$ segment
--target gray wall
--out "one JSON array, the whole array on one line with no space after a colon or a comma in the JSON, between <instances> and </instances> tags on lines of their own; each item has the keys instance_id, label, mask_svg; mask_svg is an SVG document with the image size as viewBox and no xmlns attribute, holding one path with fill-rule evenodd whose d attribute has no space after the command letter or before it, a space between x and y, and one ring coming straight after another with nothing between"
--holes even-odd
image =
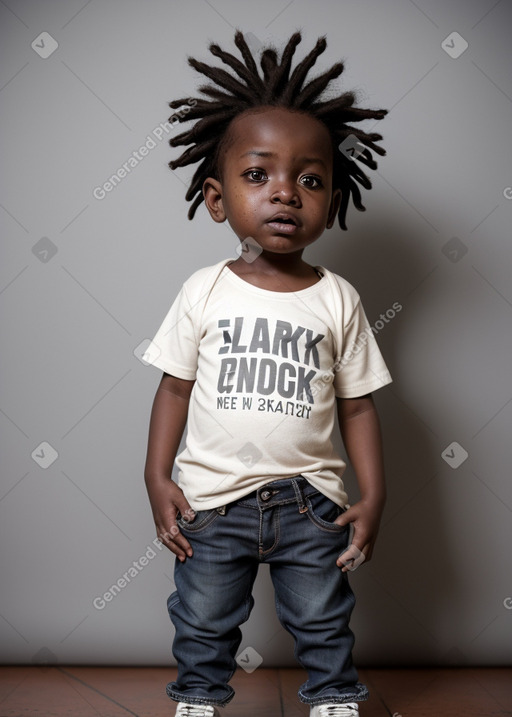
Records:
<instances>
[{"instance_id":1,"label":"gray wall","mask_svg":"<svg viewBox=\"0 0 512 717\"><path fill-rule=\"evenodd\" d=\"M332 228L304 257L344 275L361 293L371 324L397 300L404 308L376 335L395 382L375 395L384 428L389 496L375 558L350 576L358 599L353 621L358 664L505 664L509 660L512 629L510 431L512 410L510 371L511 340L510 227L512 208L510 132L511 90L509 32L512 15L510 2L418 0L339 2L131 1L8 0L1 4L2 248L0 291L3 342L1 403L2 467L0 502L1 575L0 642L3 662L171 664L172 629L164 604L173 587L171 554L159 551L114 600L97 610L92 604L151 546L155 535L143 479L149 412L161 373L137 358L160 324L183 280L198 268L236 254L236 238L227 225L214 225L202 206L194 222L187 222L184 192L194 168L171 173L166 163L178 154L162 138L118 186L101 200L92 195L170 115L167 100L197 94L198 77L185 61L188 54L206 60L211 40L237 54L232 40L235 27L280 47L296 28L304 29L299 58L325 33L329 44L314 73L345 57L341 88L361 88L363 105L389 108L389 117L377 124L388 153L372 176L374 190L365 194L366 213L349 208L347 233ZM244 631L243 648L250 646L269 664L293 664L292 642L276 620L269 576L263 566L256 587L256 607ZM44 30L59 44L46 60L38 54L52 49L49 37L37 40ZM463 39L446 40L454 30L470 45L456 58ZM357 497L353 475L347 473L352 500Z\"/></svg>"}]
</instances>

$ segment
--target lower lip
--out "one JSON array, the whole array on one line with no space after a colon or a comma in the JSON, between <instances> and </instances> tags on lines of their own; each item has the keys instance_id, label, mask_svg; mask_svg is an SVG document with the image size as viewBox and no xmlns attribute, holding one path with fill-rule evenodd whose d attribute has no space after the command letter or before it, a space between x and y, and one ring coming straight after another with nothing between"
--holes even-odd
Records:
<instances>
[{"instance_id":1,"label":"lower lip","mask_svg":"<svg viewBox=\"0 0 512 717\"><path fill-rule=\"evenodd\" d=\"M287 234L294 234L298 228L295 224L282 223L275 221L271 222L266 223L276 231L280 233Z\"/></svg>"}]
</instances>

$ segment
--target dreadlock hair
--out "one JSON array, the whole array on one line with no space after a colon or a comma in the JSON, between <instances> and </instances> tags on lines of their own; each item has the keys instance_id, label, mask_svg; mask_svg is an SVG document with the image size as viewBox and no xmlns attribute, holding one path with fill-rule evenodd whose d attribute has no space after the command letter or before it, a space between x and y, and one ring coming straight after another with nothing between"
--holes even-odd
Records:
<instances>
[{"instance_id":1,"label":"dreadlock hair","mask_svg":"<svg viewBox=\"0 0 512 717\"><path fill-rule=\"evenodd\" d=\"M221 172L220 156L228 141L228 127L233 119L247 110L273 106L305 112L324 123L330 132L333 149L333 190L341 188L342 196L338 217L340 227L346 231L345 219L350 197L358 210L365 211L357 182L367 189L372 189L371 181L354 160L347 157L337 146L351 134L367 147L356 158L372 170L378 168L369 148L384 156L387 151L373 143L384 138L378 133L366 133L345 123L371 119L383 119L388 112L384 109L372 110L353 106L356 98L353 90L322 102L320 96L330 82L342 74L344 66L341 61L304 86L307 74L327 45L325 37L320 37L315 46L290 74L293 55L302 38L300 32L295 32L288 41L279 61L276 50L270 46L262 51L260 61L263 77L259 73L255 60L241 31L236 29L234 41L240 52L244 62L214 44L209 45L209 51L234 70L237 77L221 68L211 66L188 56L188 63L215 83L203 85L198 89L212 100L183 98L168 102L171 108L180 108L186 103L194 105L169 117L169 121L199 119L192 128L168 140L171 146L190 145L177 159L167 165L173 170L202 160L195 172L185 197L187 201L193 201L188 213L190 221L203 200L202 187L208 175L220 180Z\"/></svg>"}]
</instances>

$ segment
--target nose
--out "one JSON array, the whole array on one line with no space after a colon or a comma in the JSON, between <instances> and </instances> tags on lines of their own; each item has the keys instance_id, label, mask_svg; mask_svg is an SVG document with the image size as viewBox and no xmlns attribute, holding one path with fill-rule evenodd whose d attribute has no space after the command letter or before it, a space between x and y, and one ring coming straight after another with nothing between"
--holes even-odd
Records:
<instances>
[{"instance_id":1,"label":"nose","mask_svg":"<svg viewBox=\"0 0 512 717\"><path fill-rule=\"evenodd\" d=\"M273 189L271 199L272 203L282 203L294 206L298 206L300 203L300 198L294 181L287 178L276 179Z\"/></svg>"}]
</instances>

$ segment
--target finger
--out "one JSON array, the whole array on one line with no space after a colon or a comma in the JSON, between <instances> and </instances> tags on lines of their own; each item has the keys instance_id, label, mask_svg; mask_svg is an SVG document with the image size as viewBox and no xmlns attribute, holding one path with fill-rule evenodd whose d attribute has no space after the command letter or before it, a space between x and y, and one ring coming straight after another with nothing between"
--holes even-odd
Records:
<instances>
[{"instance_id":1,"label":"finger","mask_svg":"<svg viewBox=\"0 0 512 717\"><path fill-rule=\"evenodd\" d=\"M179 508L180 512L181 520L186 523L190 523L194 521L196 517L196 512L189 506L183 511Z\"/></svg>"},{"instance_id":2,"label":"finger","mask_svg":"<svg viewBox=\"0 0 512 717\"><path fill-rule=\"evenodd\" d=\"M372 536L364 525L362 520L355 519L354 521L350 523L351 533L349 536L349 543L354 545L361 551L363 551L365 547L371 543Z\"/></svg>"},{"instance_id":3,"label":"finger","mask_svg":"<svg viewBox=\"0 0 512 717\"><path fill-rule=\"evenodd\" d=\"M360 550L356 545L355 547L358 552L358 557L355 562L352 569L355 570L360 565L364 562L368 562L371 558L373 550L373 542L367 542Z\"/></svg>"},{"instance_id":4,"label":"finger","mask_svg":"<svg viewBox=\"0 0 512 717\"><path fill-rule=\"evenodd\" d=\"M187 557L192 557L193 551L188 541L180 531L178 526L174 522L168 530L162 530L158 532L158 537L164 545L168 548L183 562Z\"/></svg>"},{"instance_id":5,"label":"finger","mask_svg":"<svg viewBox=\"0 0 512 717\"><path fill-rule=\"evenodd\" d=\"M342 572L353 571L357 569L366 559L366 554L353 543L351 543L346 550L339 555L336 562L337 566L341 568Z\"/></svg>"},{"instance_id":6,"label":"finger","mask_svg":"<svg viewBox=\"0 0 512 717\"><path fill-rule=\"evenodd\" d=\"M170 550L177 555L182 554L183 556L183 551L177 543L175 543L175 539L179 533L179 528L175 524L166 529L157 529L157 536L161 543L167 547Z\"/></svg>"},{"instance_id":7,"label":"finger","mask_svg":"<svg viewBox=\"0 0 512 717\"><path fill-rule=\"evenodd\" d=\"M178 525L176 522L174 532L175 534L173 539L176 544L181 547L186 554L191 558L193 554L192 548L189 542L185 536L180 530ZM185 509L185 513L180 515L180 520L186 524L192 522L196 518L196 514L187 502L188 508Z\"/></svg>"},{"instance_id":8,"label":"finger","mask_svg":"<svg viewBox=\"0 0 512 717\"><path fill-rule=\"evenodd\" d=\"M191 557L193 556L193 550L189 542L184 535L180 532L178 536L173 541L185 552L186 556Z\"/></svg>"},{"instance_id":9,"label":"finger","mask_svg":"<svg viewBox=\"0 0 512 717\"><path fill-rule=\"evenodd\" d=\"M193 522L196 516L196 512L192 508L188 502L184 495L180 500L176 500L174 504L177 509L178 510L182 520L186 522Z\"/></svg>"}]
</instances>

